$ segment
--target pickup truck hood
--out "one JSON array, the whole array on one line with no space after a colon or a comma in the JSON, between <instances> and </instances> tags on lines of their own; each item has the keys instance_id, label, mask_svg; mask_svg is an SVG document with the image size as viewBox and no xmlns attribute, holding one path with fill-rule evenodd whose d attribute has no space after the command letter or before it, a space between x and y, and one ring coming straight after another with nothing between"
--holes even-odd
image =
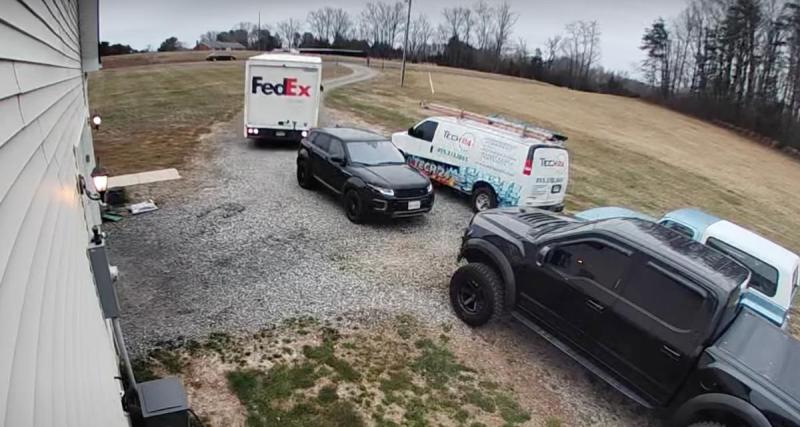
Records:
<instances>
[{"instance_id":1,"label":"pickup truck hood","mask_svg":"<svg viewBox=\"0 0 800 427\"><path fill-rule=\"evenodd\" d=\"M511 207L506 208L492 209L475 215L474 222L486 221L517 238L522 238L525 236L534 239L539 235L554 227L563 228L570 223L583 227L583 223L571 217L536 208Z\"/></svg>"},{"instance_id":2,"label":"pickup truck hood","mask_svg":"<svg viewBox=\"0 0 800 427\"><path fill-rule=\"evenodd\" d=\"M781 329L759 315L745 308L741 311L728 329L708 351L715 359L724 361L746 376L750 380L772 393L796 413L800 413L800 342Z\"/></svg>"}]
</instances>

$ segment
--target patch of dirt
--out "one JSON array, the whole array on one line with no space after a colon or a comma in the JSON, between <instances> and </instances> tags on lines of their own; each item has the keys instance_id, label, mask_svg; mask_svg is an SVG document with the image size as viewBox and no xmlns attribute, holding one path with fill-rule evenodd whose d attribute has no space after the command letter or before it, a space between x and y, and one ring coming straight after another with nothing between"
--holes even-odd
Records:
<instances>
[{"instance_id":1,"label":"patch of dirt","mask_svg":"<svg viewBox=\"0 0 800 427\"><path fill-rule=\"evenodd\" d=\"M241 427L245 426L246 418L246 410L236 396L230 391L218 358L201 356L193 359L186 367L182 375L184 379L190 405L201 415L206 425L220 426Z\"/></svg>"}]
</instances>

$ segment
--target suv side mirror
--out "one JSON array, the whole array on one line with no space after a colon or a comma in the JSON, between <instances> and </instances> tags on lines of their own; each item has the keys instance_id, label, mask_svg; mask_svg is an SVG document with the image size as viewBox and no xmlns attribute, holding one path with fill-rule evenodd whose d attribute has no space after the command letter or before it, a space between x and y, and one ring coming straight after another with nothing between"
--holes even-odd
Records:
<instances>
[{"instance_id":1,"label":"suv side mirror","mask_svg":"<svg viewBox=\"0 0 800 427\"><path fill-rule=\"evenodd\" d=\"M538 252L536 256L536 265L540 267L544 265L548 260L553 248L549 245L545 245L545 246L541 248Z\"/></svg>"}]
</instances>

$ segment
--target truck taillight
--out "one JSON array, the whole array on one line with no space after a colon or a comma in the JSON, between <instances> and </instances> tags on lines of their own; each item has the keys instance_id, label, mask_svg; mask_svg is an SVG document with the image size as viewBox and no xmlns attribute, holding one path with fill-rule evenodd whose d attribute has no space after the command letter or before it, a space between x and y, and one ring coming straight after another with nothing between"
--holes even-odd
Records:
<instances>
[{"instance_id":1,"label":"truck taillight","mask_svg":"<svg viewBox=\"0 0 800 427\"><path fill-rule=\"evenodd\" d=\"M527 158L525 163L523 171L523 174L527 176L531 175L532 169L532 163L533 163L531 158Z\"/></svg>"}]
</instances>

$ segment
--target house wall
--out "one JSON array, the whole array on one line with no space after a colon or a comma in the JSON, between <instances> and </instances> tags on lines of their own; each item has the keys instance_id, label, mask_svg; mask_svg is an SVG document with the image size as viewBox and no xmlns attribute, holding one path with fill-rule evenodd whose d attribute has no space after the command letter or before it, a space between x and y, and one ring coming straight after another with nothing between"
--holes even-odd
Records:
<instances>
[{"instance_id":1,"label":"house wall","mask_svg":"<svg viewBox=\"0 0 800 427\"><path fill-rule=\"evenodd\" d=\"M96 16L97 0L0 0L0 426L127 426L128 422L120 406L117 360L110 330L102 316L86 251L91 228L100 220L97 205L77 192L77 174L89 175L94 163L85 78L81 67L91 70L96 59L89 48L98 42L81 32L83 26L96 30L97 22L80 21L82 16ZM81 40L90 47L81 48Z\"/></svg>"}]
</instances>

